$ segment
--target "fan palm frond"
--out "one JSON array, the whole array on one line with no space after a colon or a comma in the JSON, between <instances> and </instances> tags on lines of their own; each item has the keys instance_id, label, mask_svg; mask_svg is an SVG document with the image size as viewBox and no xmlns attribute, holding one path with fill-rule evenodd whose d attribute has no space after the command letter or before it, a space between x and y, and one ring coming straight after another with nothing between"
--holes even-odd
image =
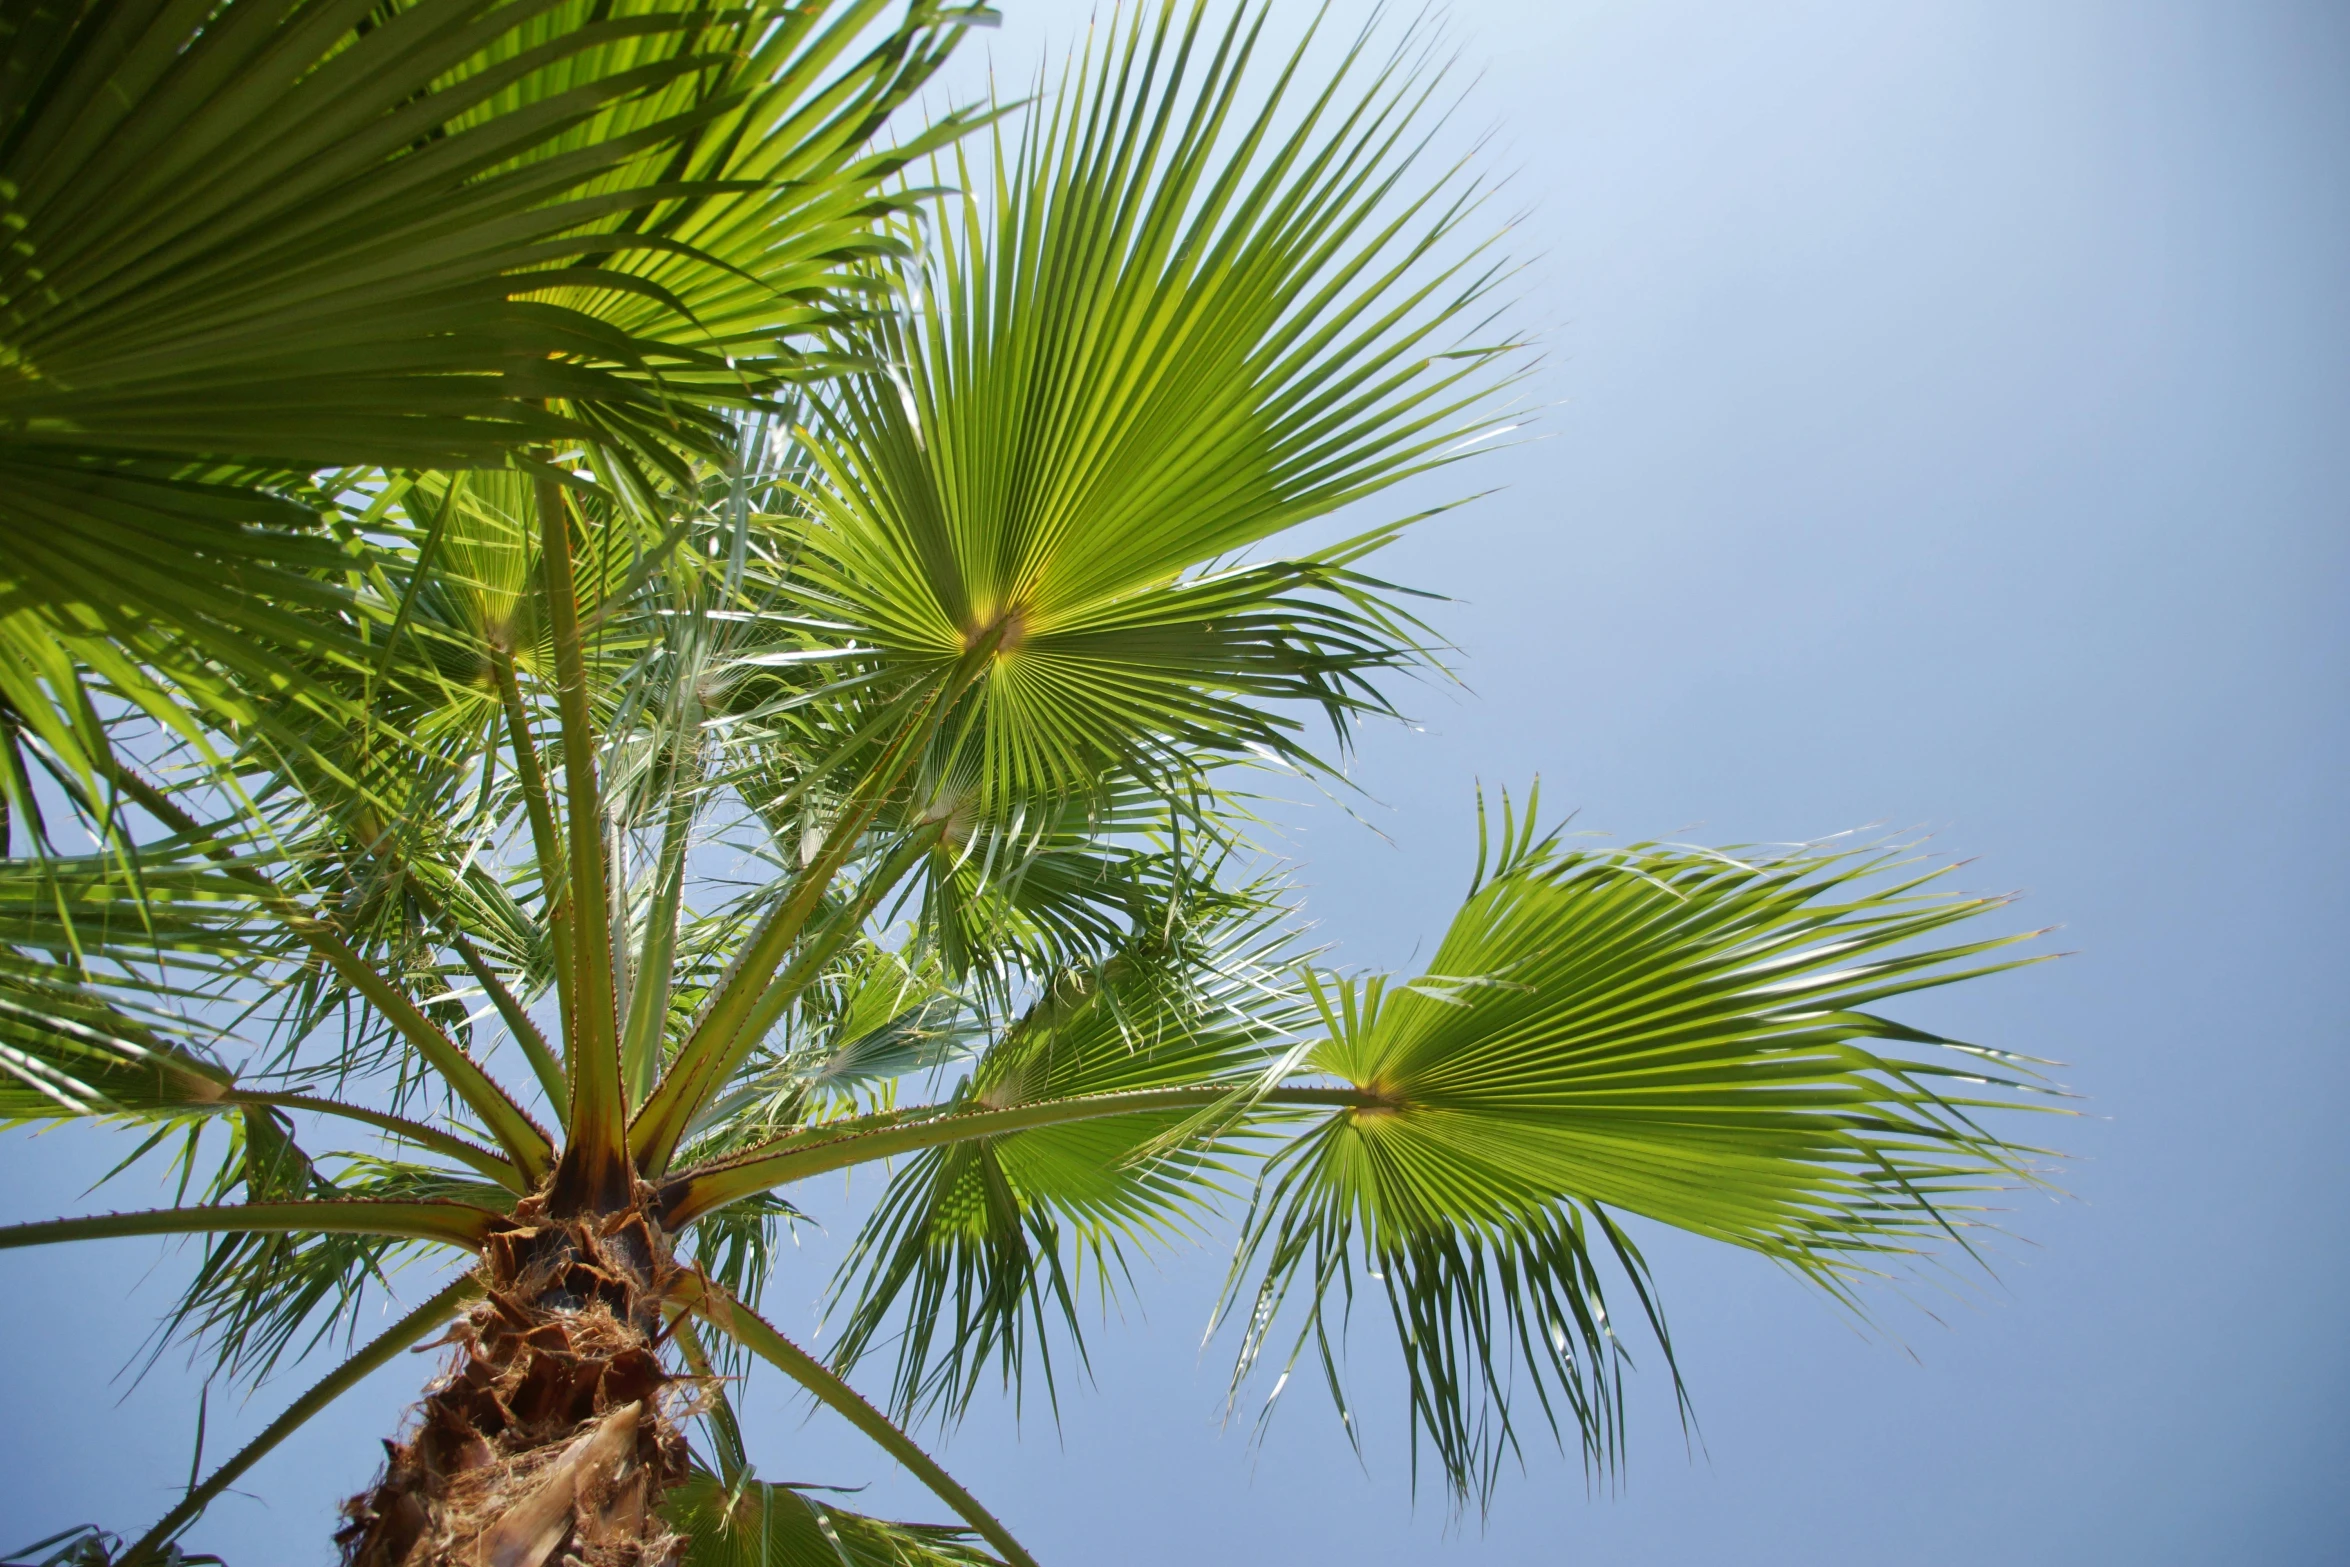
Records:
<instances>
[{"instance_id":1,"label":"fan palm frond","mask_svg":"<svg viewBox=\"0 0 2350 1567\"><path fill-rule=\"evenodd\" d=\"M711 406L756 396L797 360L792 340L861 307L850 270L895 242L875 230L895 168L968 127L952 115L891 152L872 145L888 114L933 72L964 14L921 3L874 47L853 49L883 4L676 9L655 0L336 0L187 7L156 0L73 0L9 19L0 47L0 212L10 233L0 278L0 697L85 775L106 744L86 687L91 680L193 738L185 704L234 724L254 721L253 690L300 690L297 654L363 664L348 592L333 580L353 541L305 477L322 468L503 466L522 447L590 441L674 469L679 451L721 449L729 433Z\"/></svg>"},{"instance_id":2,"label":"fan palm frond","mask_svg":"<svg viewBox=\"0 0 2350 1567\"><path fill-rule=\"evenodd\" d=\"M1476 189L1447 175L1409 189L1434 81L1402 55L1377 65L1359 43L1324 90L1299 94L1293 58L1250 103L1243 89L1263 15L1211 30L1197 7L1136 13L991 165L982 194L940 217L938 247L912 274L916 305L873 350L889 364L820 399L809 574L826 614L859 644L908 675L966 669L973 686L927 788L974 796L991 815L1096 791L1108 777L1183 774L1182 756L1260 748L1303 756L1283 703L1317 704L1333 718L1384 706L1369 678L1418 656L1413 628L1391 590L1355 569L1389 531L1293 560L1238 565L1236 554L1434 464L1483 420L1514 344L1473 341L1494 272L1462 230L1479 211Z\"/></svg>"},{"instance_id":3,"label":"fan palm frond","mask_svg":"<svg viewBox=\"0 0 2350 1567\"><path fill-rule=\"evenodd\" d=\"M1269 1162L1234 1267L1234 1302L1247 1302L1237 1380L1262 1353L1294 1285L1305 1303L1296 1349L1315 1341L1334 1395L1345 1405L1325 1314L1351 1297L1356 1270L1382 1282L1409 1370L1415 1435L1426 1434L1455 1493L1484 1495L1518 1439L1512 1417L1529 1387L1552 1429L1568 1414L1595 1466L1611 1464L1620 1448L1620 1342L1601 1287L1603 1265L1618 1265L1671 1359L1644 1262L1615 1215L1633 1214L1763 1254L1849 1301L1856 1278L1950 1242L1965 1248L1987 1193L2033 1180L2028 1154L1987 1133L1979 1118L2046 1087L2028 1060L1917 1030L1874 1011L1883 1001L2031 961L2001 955L2020 935L1932 946L1950 927L2001 908L2005 899L1939 893L1940 875L1897 847L1715 851L1661 843L1592 851L1537 832L1531 802L1522 825L1506 817L1499 846L1423 976L1402 985L1377 976L1317 984L1326 1037L1304 1064L1356 1096L1308 1126Z\"/></svg>"}]
</instances>

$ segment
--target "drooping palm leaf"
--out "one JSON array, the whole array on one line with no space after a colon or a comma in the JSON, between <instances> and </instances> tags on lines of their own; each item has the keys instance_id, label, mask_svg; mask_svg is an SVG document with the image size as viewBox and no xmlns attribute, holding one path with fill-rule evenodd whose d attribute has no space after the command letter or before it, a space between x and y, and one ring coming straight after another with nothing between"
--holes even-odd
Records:
<instances>
[{"instance_id":1,"label":"drooping palm leaf","mask_svg":"<svg viewBox=\"0 0 2350 1567\"><path fill-rule=\"evenodd\" d=\"M225 1099L231 1079L225 1068L199 1054L200 1043L168 1012L104 996L61 966L0 952L0 1125L83 1116L200 1113Z\"/></svg>"},{"instance_id":2,"label":"drooping palm leaf","mask_svg":"<svg viewBox=\"0 0 2350 1567\"><path fill-rule=\"evenodd\" d=\"M1601 1287L1601 1262L1618 1262L1662 1339L1644 1263L1611 1213L1631 1213L1758 1252L1847 1298L1855 1275L1959 1238L1989 1190L2030 1179L2024 1155L1982 1130L1975 1117L2038 1085L2022 1059L1926 1033L1875 1013L1879 1002L2015 964L1997 953L2020 936L1927 946L1950 927L2000 908L2005 899L1950 895L1900 850L1715 851L1668 845L1577 851L1535 830L1531 808L1522 828L1506 823L1499 852L1418 981L1331 981L1322 1006L1329 1037L1306 1062L1361 1097L1322 1118L1271 1161L1234 1268L1235 1288L1254 1267L1239 1374L1261 1354L1293 1284L1305 1298L1299 1348L1312 1336L1344 1407L1322 1313L1351 1296L1354 1269L1383 1280L1410 1374L1413 1420L1456 1492L1484 1494L1515 1441L1511 1365L1520 1367L1553 1429L1568 1414L1594 1464L1611 1463L1620 1443L1619 1346Z\"/></svg>"},{"instance_id":3,"label":"drooping palm leaf","mask_svg":"<svg viewBox=\"0 0 2350 1567\"><path fill-rule=\"evenodd\" d=\"M938 843L921 860L914 927L945 968L1000 1000L1021 980L1035 980L1103 959L1212 885L1236 851L1237 795L1219 790L1210 812L1197 794L1173 801L1130 780L1116 781L1092 797L1037 804L1004 820L992 820L966 798L947 814Z\"/></svg>"},{"instance_id":4,"label":"drooping palm leaf","mask_svg":"<svg viewBox=\"0 0 2350 1567\"><path fill-rule=\"evenodd\" d=\"M476 1115L525 1179L535 1180L551 1160L550 1136L428 1010L433 998L416 994L403 973L372 960L340 925L258 867L271 861L241 854L243 828L218 831L197 823L170 795L126 769L114 767L116 779L132 791L141 809L172 828L172 837L150 851L125 847L104 861L70 866L71 875L47 862L12 862L0 871L0 902L22 928L13 939L88 952L100 936L119 945L106 953L127 965L177 946L200 952L228 949L249 965L312 960L389 1025L401 1045ZM135 902L140 887L189 888L183 911L153 897L145 910ZM163 935L193 919L193 933L173 942ZM76 902L93 902L94 911L75 909Z\"/></svg>"}]
</instances>

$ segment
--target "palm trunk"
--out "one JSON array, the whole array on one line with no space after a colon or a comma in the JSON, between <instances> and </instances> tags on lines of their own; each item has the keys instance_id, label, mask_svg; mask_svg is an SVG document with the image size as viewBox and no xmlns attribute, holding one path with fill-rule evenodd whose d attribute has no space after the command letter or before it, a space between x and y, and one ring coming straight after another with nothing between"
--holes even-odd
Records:
<instances>
[{"instance_id":1,"label":"palm trunk","mask_svg":"<svg viewBox=\"0 0 2350 1567\"><path fill-rule=\"evenodd\" d=\"M346 1567L672 1567L685 1543L657 1517L662 1493L687 1473L687 1449L662 1397L672 1379L658 1359L661 1304L677 1272L667 1238L638 1205L610 1214L554 1219L541 1196L518 1205L514 1227L494 1235L482 1250L485 1297L451 1332L455 1353L448 1371L429 1388L403 1440L388 1443L386 1469L371 1490L345 1504L346 1525L338 1535Z\"/></svg>"}]
</instances>

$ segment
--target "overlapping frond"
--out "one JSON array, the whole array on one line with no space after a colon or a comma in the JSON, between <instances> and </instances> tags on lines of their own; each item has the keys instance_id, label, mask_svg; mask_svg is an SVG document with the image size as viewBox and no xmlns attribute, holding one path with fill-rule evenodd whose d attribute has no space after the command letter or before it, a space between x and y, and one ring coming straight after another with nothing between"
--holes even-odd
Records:
<instances>
[{"instance_id":1,"label":"overlapping frond","mask_svg":"<svg viewBox=\"0 0 2350 1567\"><path fill-rule=\"evenodd\" d=\"M106 748L92 683L186 733L254 722L259 692L314 700L298 673L312 658L365 664L348 585L333 579L356 543L306 476L328 467L501 467L522 448L590 441L682 475L682 452L723 450L731 434L715 407L745 403L797 368L807 332L871 308L858 268L899 243L876 225L896 203L882 188L902 162L968 128L952 115L890 149L874 145L887 116L933 72L969 12L921 0L875 39L884 0L682 8L657 0L245 0L205 7L146 0L63 0L0 22L0 377L0 697L85 773Z\"/></svg>"},{"instance_id":2,"label":"overlapping frond","mask_svg":"<svg viewBox=\"0 0 2350 1567\"><path fill-rule=\"evenodd\" d=\"M737 398L810 317L810 298L837 290L843 265L873 252L872 207L897 158L871 149L885 116L934 70L951 35L938 5L918 5L874 48L854 48L883 3L702 9L638 0L437 0L246 3L199 9L144 1L41 8L63 25L10 28L0 142L14 242L5 263L8 367L0 418L12 441L75 453L268 462L299 470L359 462L408 467L498 465L521 443L589 432L563 418L566 407L612 429L724 431L663 369L729 372Z\"/></svg>"},{"instance_id":3,"label":"overlapping frond","mask_svg":"<svg viewBox=\"0 0 2350 1567\"><path fill-rule=\"evenodd\" d=\"M937 964L869 943L860 943L801 1009L803 1043L781 1056L766 1076L800 1097L793 1119L814 1120L890 1106L895 1085L902 1080L917 1080L971 1050L977 1031L965 1001L947 983Z\"/></svg>"},{"instance_id":4,"label":"overlapping frond","mask_svg":"<svg viewBox=\"0 0 2350 1567\"><path fill-rule=\"evenodd\" d=\"M0 1124L118 1115L163 1116L208 1112L223 1100L230 1080L227 1070L204 1055L202 1041L168 1011L96 992L63 967L0 951Z\"/></svg>"},{"instance_id":5,"label":"overlapping frond","mask_svg":"<svg viewBox=\"0 0 2350 1567\"><path fill-rule=\"evenodd\" d=\"M1029 1129L954 1143L919 1153L895 1174L835 1280L836 1307L847 1314L832 1357L845 1370L896 1331L893 1400L904 1415L922 1408L959 1416L994 1364L1007 1388L1020 1388L1032 1350L1049 1392L1052 1386L1051 1337L1064 1330L1081 1356L1080 1290L1115 1291L1134 1247L1194 1236L1220 1197L1237 1139L1159 1145L1190 1113L1180 1108ZM1278 966L1290 942L1278 902L1205 892L1146 921L1121 951L1058 976L1028 1011L977 1059L956 1103L994 1111L1154 1088L1238 1085L1265 1065L1301 1006Z\"/></svg>"}]
</instances>

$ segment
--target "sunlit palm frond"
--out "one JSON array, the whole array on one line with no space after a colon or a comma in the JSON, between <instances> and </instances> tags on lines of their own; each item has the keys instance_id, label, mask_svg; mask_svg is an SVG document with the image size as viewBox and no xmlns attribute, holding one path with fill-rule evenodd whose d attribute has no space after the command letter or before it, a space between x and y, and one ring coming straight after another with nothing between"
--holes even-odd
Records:
<instances>
[{"instance_id":1,"label":"sunlit palm frond","mask_svg":"<svg viewBox=\"0 0 2350 1567\"><path fill-rule=\"evenodd\" d=\"M1485 413L1510 348L1471 342L1492 270L1462 230L1478 210L1476 191L1443 174L1410 184L1433 79L1404 57L1369 65L1359 44L1326 91L1301 93L1294 59L1249 103L1242 85L1264 15L1238 12L1220 33L1168 7L1135 14L981 175L982 195L940 218L938 250L911 274L917 295L904 329L876 347L891 365L822 396L814 427L826 481L813 487L808 571L818 611L907 677L937 678L980 657L971 698L942 723L953 744L943 782L975 791L993 814L1096 789L1110 777L1180 773L1190 752L1230 755L1253 746L1302 757L1289 702L1315 703L1335 717L1382 706L1370 677L1415 659L1418 642L1392 591L1355 570L1385 531L1322 554L1250 566L1235 554L1439 462Z\"/></svg>"},{"instance_id":2,"label":"sunlit palm frond","mask_svg":"<svg viewBox=\"0 0 2350 1567\"><path fill-rule=\"evenodd\" d=\"M953 109L887 136L894 112L930 79L967 26L992 20L984 7L945 0L836 0L822 5L762 5L701 13L696 48L727 61L721 70L612 103L536 154L547 161L599 146L649 142L645 133L680 115L696 117L690 133L642 144L634 160L591 183L592 193L656 190L663 200L635 204L603 226L611 248L594 256L598 271L539 297L583 311L644 356L627 368L660 395L747 408L783 380L831 369L836 361L810 339L814 329L853 326L887 302L870 263L908 253L907 225L893 221L921 199L896 178L901 170L968 133L985 116ZM619 43L596 70L661 57L657 38ZM551 35L577 22L560 14L541 24ZM544 94L562 87L538 75L524 89Z\"/></svg>"},{"instance_id":3,"label":"sunlit palm frond","mask_svg":"<svg viewBox=\"0 0 2350 1567\"><path fill-rule=\"evenodd\" d=\"M38 450L0 430L0 698L19 727L85 787L96 785L110 750L106 714L115 702L127 703L164 728L192 741L210 725L246 725L262 718L265 693L294 689L306 703L332 704L332 694L302 691L293 673L313 658L358 663L365 651L351 624L352 596L333 574L347 563L344 548L320 526L328 504L293 475ZM16 811L30 810L33 800L11 769L4 783Z\"/></svg>"},{"instance_id":4,"label":"sunlit palm frond","mask_svg":"<svg viewBox=\"0 0 2350 1567\"><path fill-rule=\"evenodd\" d=\"M870 54L849 50L880 4L686 11L649 3L343 0L309 8L67 5L67 26L11 29L0 151L15 242L5 262L8 366L0 418L13 441L74 452L275 462L297 470L360 462L412 467L495 465L523 441L580 433L544 406L550 400L598 410L598 419L676 430L692 408L640 378L667 335L683 346L695 303L655 280L767 295L727 324L773 341L790 335L805 295L857 254L838 222L762 243L813 247L800 272L740 275L740 258L693 242L697 224L865 202L888 173L858 165L885 115L938 63L940 6L921 6ZM599 288L661 306L661 331L598 313ZM563 288L588 292L568 304L535 298Z\"/></svg>"},{"instance_id":5,"label":"sunlit palm frond","mask_svg":"<svg viewBox=\"0 0 2350 1567\"><path fill-rule=\"evenodd\" d=\"M1999 953L2020 935L1932 946L1949 927L2000 909L2005 899L1940 893L1934 871L1897 847L1718 851L1663 844L1580 850L1536 833L1531 812L1504 827L1498 854L1418 980L1328 980L1321 993L1327 1037L1306 1064L1361 1096L1315 1124L1269 1164L1233 1277L1257 1271L1243 1330L1242 1373L1266 1347L1293 1283L1306 1300L1297 1346L1314 1341L1344 1407L1324 1314L1351 1297L1356 1272L1382 1280L1410 1371L1413 1419L1457 1493L1483 1495L1511 1451L1529 1387L1554 1430L1569 1416L1594 1464L1612 1463L1620 1437L1617 1329L1601 1287L1602 1263L1618 1264L1662 1337L1640 1254L1612 1215L1633 1214L1761 1253L1847 1299L1856 1277L1965 1238L1989 1192L2032 1179L2026 1154L1984 1131L1977 1118L2042 1085L2022 1059L1940 1037L1877 1014L1879 1002L2016 964Z\"/></svg>"},{"instance_id":6,"label":"sunlit palm frond","mask_svg":"<svg viewBox=\"0 0 2350 1567\"><path fill-rule=\"evenodd\" d=\"M811 992L800 1008L800 1042L761 1076L786 1085L798 1098L800 1117L807 1120L888 1107L891 1091L900 1080L917 1080L972 1050L979 1032L964 998L948 985L937 964L867 942L852 950L825 983Z\"/></svg>"},{"instance_id":7,"label":"sunlit palm frond","mask_svg":"<svg viewBox=\"0 0 2350 1567\"><path fill-rule=\"evenodd\" d=\"M207 1114L222 1103L231 1075L204 1053L202 1036L161 1005L99 991L67 966L0 951L0 1125L84 1117L134 1116L163 1118Z\"/></svg>"},{"instance_id":8,"label":"sunlit palm frond","mask_svg":"<svg viewBox=\"0 0 2350 1567\"><path fill-rule=\"evenodd\" d=\"M677 450L720 451L731 433L711 409L772 388L808 328L856 314L854 269L894 243L875 230L892 203L878 190L903 159L966 128L951 116L890 153L872 148L884 120L936 67L965 16L922 3L874 40L880 0L810 7L760 3L716 13L648 0L337 0L297 8L248 0L214 8L75 0L9 18L0 39L0 210L10 232L0 282L0 696L85 774L107 747L87 692L92 682L194 736L184 704L227 724L254 720L253 693L273 687L319 702L293 674L304 657L365 663L353 626L290 614L287 607L351 608L333 573L352 543L305 476L319 468L501 466L524 446L592 440L681 473Z\"/></svg>"}]
</instances>

